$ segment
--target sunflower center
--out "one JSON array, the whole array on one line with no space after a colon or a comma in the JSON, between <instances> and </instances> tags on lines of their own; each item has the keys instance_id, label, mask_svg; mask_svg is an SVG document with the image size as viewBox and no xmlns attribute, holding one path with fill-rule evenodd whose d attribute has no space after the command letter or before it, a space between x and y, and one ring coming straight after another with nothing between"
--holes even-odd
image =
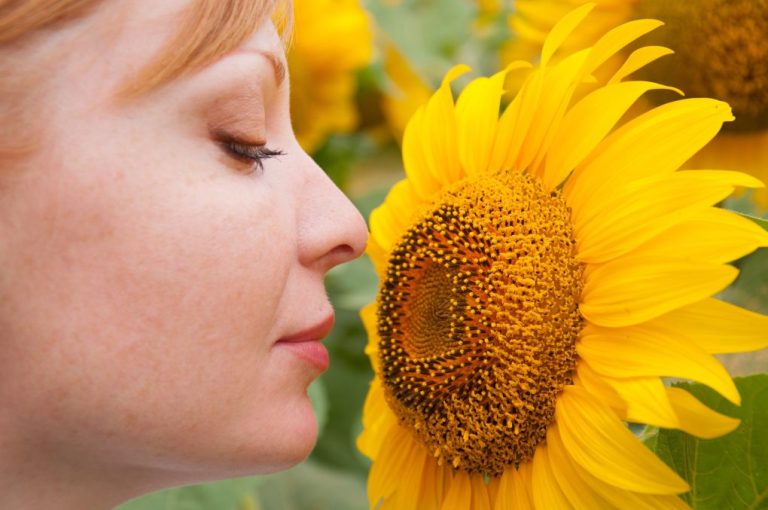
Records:
<instances>
[{"instance_id":1,"label":"sunflower center","mask_svg":"<svg viewBox=\"0 0 768 510\"><path fill-rule=\"evenodd\" d=\"M582 266L576 259L569 209L556 192L548 193L531 177L519 173L497 178L486 177L465 181L443 193L436 206L408 231L393 251L379 298L378 332L382 375L387 401L399 418L438 460L463 471L498 476L505 467L530 460L553 420L557 397L564 385L571 383L576 359L575 345L582 323L577 304L582 288Z\"/></svg>"},{"instance_id":2,"label":"sunflower center","mask_svg":"<svg viewBox=\"0 0 768 510\"><path fill-rule=\"evenodd\" d=\"M651 17L664 21L666 26L652 33L646 41L656 38L654 42L671 47L677 53L646 68L645 73L649 79L681 88L690 97L712 97L729 102L737 120L724 125L724 130L739 131L750 131L768 128L768 2L749 0L712 0L690 1L646 0L636 3L638 17Z\"/></svg>"}]
</instances>

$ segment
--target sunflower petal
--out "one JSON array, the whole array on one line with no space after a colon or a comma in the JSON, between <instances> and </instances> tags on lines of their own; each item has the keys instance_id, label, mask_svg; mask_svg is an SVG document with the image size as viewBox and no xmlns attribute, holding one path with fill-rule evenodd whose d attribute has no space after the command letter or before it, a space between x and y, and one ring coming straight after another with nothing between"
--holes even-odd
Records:
<instances>
[{"instance_id":1,"label":"sunflower petal","mask_svg":"<svg viewBox=\"0 0 768 510\"><path fill-rule=\"evenodd\" d=\"M593 47L582 71L585 75L590 74L611 57L617 53L626 46L647 33L664 24L661 21L652 19L638 19L623 24L617 27L612 29L599 39Z\"/></svg>"},{"instance_id":2,"label":"sunflower petal","mask_svg":"<svg viewBox=\"0 0 768 510\"><path fill-rule=\"evenodd\" d=\"M472 499L472 486L470 476L463 472L457 472L454 477L442 505L441 510L467 509L471 509Z\"/></svg>"},{"instance_id":3,"label":"sunflower petal","mask_svg":"<svg viewBox=\"0 0 768 510\"><path fill-rule=\"evenodd\" d=\"M402 155L406 174L413 185L415 191L422 199L428 199L446 183L455 181L460 175L457 147L457 127L453 100L450 89L450 82L458 76L468 71L468 66L456 66L447 73L440 88L426 104L416 111L407 125L403 137Z\"/></svg>"},{"instance_id":4,"label":"sunflower petal","mask_svg":"<svg viewBox=\"0 0 768 510\"><path fill-rule=\"evenodd\" d=\"M554 138L560 142L552 148L547 156L544 173L542 179L546 187L553 188L561 183L570 172L608 133L635 101L646 92L656 89L676 90L675 89L650 82L640 81L618 83L600 88L583 98L565 114ZM584 119L589 119L589 123L585 124ZM573 136L577 131L579 136Z\"/></svg>"},{"instance_id":5,"label":"sunflower petal","mask_svg":"<svg viewBox=\"0 0 768 510\"><path fill-rule=\"evenodd\" d=\"M632 422L643 423L666 428L679 428L680 423L678 417L668 399L665 386L659 377L639 377L621 378L605 377L606 382L615 390L626 403L627 408L626 419Z\"/></svg>"},{"instance_id":6,"label":"sunflower petal","mask_svg":"<svg viewBox=\"0 0 768 510\"><path fill-rule=\"evenodd\" d=\"M675 53L671 49L660 46L644 46L632 52L619 69L614 74L607 83L609 85L620 82L629 75L652 62L664 56Z\"/></svg>"},{"instance_id":7,"label":"sunflower petal","mask_svg":"<svg viewBox=\"0 0 768 510\"><path fill-rule=\"evenodd\" d=\"M568 500L559 485L553 473L550 459L548 455L548 446L545 444L540 444L536 449L532 463L532 488L531 490L535 508L540 509L566 509L571 508Z\"/></svg>"},{"instance_id":8,"label":"sunflower petal","mask_svg":"<svg viewBox=\"0 0 768 510\"><path fill-rule=\"evenodd\" d=\"M605 377L595 372L584 359L580 359L577 365L577 376L574 381L575 385L583 386L588 392L610 407L621 419L626 420L627 404L624 400L614 388L606 382Z\"/></svg>"},{"instance_id":9,"label":"sunflower petal","mask_svg":"<svg viewBox=\"0 0 768 510\"><path fill-rule=\"evenodd\" d=\"M605 482L594 476L576 463L572 463L575 472L585 484L598 494L609 503L609 508L640 510L691 510L691 508L678 497L673 495L664 495L642 494L625 490L614 486Z\"/></svg>"},{"instance_id":10,"label":"sunflower petal","mask_svg":"<svg viewBox=\"0 0 768 510\"><path fill-rule=\"evenodd\" d=\"M557 425L552 425L547 432L547 450L551 470L557 483L572 507L577 510L589 510L606 508L606 502L601 498L576 474L574 465L564 446L560 437Z\"/></svg>"},{"instance_id":11,"label":"sunflower petal","mask_svg":"<svg viewBox=\"0 0 768 510\"><path fill-rule=\"evenodd\" d=\"M530 463L526 463L519 466L519 468L509 467L505 470L501 477L498 492L495 503L494 510L506 510L510 509L523 510L533 510L534 508L529 493L530 483L529 478Z\"/></svg>"},{"instance_id":12,"label":"sunflower petal","mask_svg":"<svg viewBox=\"0 0 768 510\"><path fill-rule=\"evenodd\" d=\"M466 173L470 176L475 176L487 170L491 154L491 150L496 134L501 96L503 92L504 79L507 73L505 70L489 78L482 77L474 80L468 84L459 97L456 104L456 115L459 130L458 145L459 158Z\"/></svg>"},{"instance_id":13,"label":"sunflower petal","mask_svg":"<svg viewBox=\"0 0 768 510\"><path fill-rule=\"evenodd\" d=\"M589 273L582 296L581 313L589 321L602 326L617 327L633 325L652 319L677 308L700 301L724 289L736 278L738 271L732 266L702 262L656 259L626 256L596 267Z\"/></svg>"},{"instance_id":14,"label":"sunflower petal","mask_svg":"<svg viewBox=\"0 0 768 510\"><path fill-rule=\"evenodd\" d=\"M662 258L671 254L686 253L691 259L719 263L725 263L742 257L761 247L768 246L768 233L751 221L723 209L713 207L708 208L673 226L641 245L633 251L633 255ZM717 231L717 235L711 234Z\"/></svg>"},{"instance_id":15,"label":"sunflower petal","mask_svg":"<svg viewBox=\"0 0 768 510\"><path fill-rule=\"evenodd\" d=\"M563 189L569 202L575 209L589 204L590 197L611 195L612 190L619 189L626 183L640 178L671 173L677 169L715 136L725 121L733 120L730 108L726 103L706 98L694 98L675 101L660 106L626 123L601 142L583 163L577 167ZM616 161L622 161L618 167Z\"/></svg>"},{"instance_id":16,"label":"sunflower petal","mask_svg":"<svg viewBox=\"0 0 768 510\"><path fill-rule=\"evenodd\" d=\"M402 150L402 155L405 172L415 191L421 198L428 199L440 188L440 183L432 176L424 148L426 143L424 139L426 129L424 121L424 114L425 106L422 106L414 113L406 126L403 137Z\"/></svg>"},{"instance_id":17,"label":"sunflower petal","mask_svg":"<svg viewBox=\"0 0 768 510\"><path fill-rule=\"evenodd\" d=\"M392 493L390 497L385 499L379 510L426 510L422 507L418 506L419 501L419 497L424 485L424 467L427 462L434 463L434 459L429 457L425 449L419 446L407 448L407 458L403 466L403 471L399 473L399 479L396 490ZM436 495L432 494L433 499Z\"/></svg>"},{"instance_id":18,"label":"sunflower petal","mask_svg":"<svg viewBox=\"0 0 768 510\"><path fill-rule=\"evenodd\" d=\"M383 280L385 276L388 262L389 252L382 248L380 244L371 236L368 241L366 248L366 253L370 259L374 267L376 273L380 280Z\"/></svg>"},{"instance_id":19,"label":"sunflower petal","mask_svg":"<svg viewBox=\"0 0 768 510\"><path fill-rule=\"evenodd\" d=\"M735 172L686 171L636 182L605 197L595 198L588 204L582 204L574 210L573 219L578 245L578 256L580 260L592 263L605 262L627 253L649 239L691 217L730 195L738 184L750 182L754 178ZM676 252L664 253L665 258L676 257Z\"/></svg>"},{"instance_id":20,"label":"sunflower petal","mask_svg":"<svg viewBox=\"0 0 768 510\"><path fill-rule=\"evenodd\" d=\"M671 337L688 338L707 353L748 352L768 348L768 317L741 308L729 303L711 298L672 311L649 322L647 326Z\"/></svg>"},{"instance_id":21,"label":"sunflower petal","mask_svg":"<svg viewBox=\"0 0 768 510\"><path fill-rule=\"evenodd\" d=\"M541 53L541 68L546 67L552 56L568 37L585 18L596 5L587 3L571 11L560 19L560 20L552 29L544 42Z\"/></svg>"},{"instance_id":22,"label":"sunflower petal","mask_svg":"<svg viewBox=\"0 0 768 510\"><path fill-rule=\"evenodd\" d=\"M482 475L478 474L473 474L470 478L472 489L472 503L471 507L466 507L470 510L492 510L492 504L488 487L487 487Z\"/></svg>"},{"instance_id":23,"label":"sunflower petal","mask_svg":"<svg viewBox=\"0 0 768 510\"><path fill-rule=\"evenodd\" d=\"M584 389L573 386L567 386L562 393L556 409L556 419L563 444L573 460L596 477L609 484L631 491L654 494L675 494L689 490L688 484L646 448L637 439L609 409L592 398Z\"/></svg>"},{"instance_id":24,"label":"sunflower petal","mask_svg":"<svg viewBox=\"0 0 768 510\"><path fill-rule=\"evenodd\" d=\"M614 378L660 376L677 377L698 381L710 387L735 404L740 404L740 396L731 378L720 362L709 354L682 339L656 334L643 328L623 328L619 330L589 327L576 347L578 352L595 371L606 376Z\"/></svg>"},{"instance_id":25,"label":"sunflower petal","mask_svg":"<svg viewBox=\"0 0 768 510\"><path fill-rule=\"evenodd\" d=\"M719 437L736 429L740 425L740 420L718 413L703 404L690 393L681 388L672 387L666 389L669 399L680 422L680 429L696 437L707 439Z\"/></svg>"},{"instance_id":26,"label":"sunflower petal","mask_svg":"<svg viewBox=\"0 0 768 510\"><path fill-rule=\"evenodd\" d=\"M450 69L444 78L440 87L426 105L424 121L427 131L424 138L425 157L430 166L432 175L443 185L454 182L461 177L462 171L458 156L458 124L450 85L453 80L469 71L469 66L459 65Z\"/></svg>"},{"instance_id":27,"label":"sunflower petal","mask_svg":"<svg viewBox=\"0 0 768 510\"><path fill-rule=\"evenodd\" d=\"M368 498L370 507L375 508L381 499L387 500L399 487L401 474L406 471L410 450L421 447L412 440L408 431L398 425L390 429L381 443L379 454L371 467L368 480Z\"/></svg>"},{"instance_id":28,"label":"sunflower petal","mask_svg":"<svg viewBox=\"0 0 768 510\"><path fill-rule=\"evenodd\" d=\"M379 380L375 379L371 384L363 409L363 421L364 429L358 437L356 443L357 448L365 455L371 459L377 458L386 438L397 425L396 418L389 408L385 401Z\"/></svg>"},{"instance_id":29,"label":"sunflower petal","mask_svg":"<svg viewBox=\"0 0 768 510\"><path fill-rule=\"evenodd\" d=\"M369 220L372 238L386 251L390 252L400 237L402 228L401 230L399 223L392 212L392 208L386 202L371 212Z\"/></svg>"}]
</instances>

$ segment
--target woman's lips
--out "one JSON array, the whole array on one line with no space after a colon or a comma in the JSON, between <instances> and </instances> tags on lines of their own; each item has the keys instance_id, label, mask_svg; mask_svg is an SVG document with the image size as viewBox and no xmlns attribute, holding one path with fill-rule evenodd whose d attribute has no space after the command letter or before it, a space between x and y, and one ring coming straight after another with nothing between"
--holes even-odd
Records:
<instances>
[{"instance_id":1,"label":"woman's lips","mask_svg":"<svg viewBox=\"0 0 768 510\"><path fill-rule=\"evenodd\" d=\"M279 339L276 344L282 348L288 349L300 358L314 366L321 372L326 370L330 364L329 355L326 347L319 341L329 333L333 326L334 322L334 316L332 312L322 320L307 328L283 338Z\"/></svg>"}]
</instances>

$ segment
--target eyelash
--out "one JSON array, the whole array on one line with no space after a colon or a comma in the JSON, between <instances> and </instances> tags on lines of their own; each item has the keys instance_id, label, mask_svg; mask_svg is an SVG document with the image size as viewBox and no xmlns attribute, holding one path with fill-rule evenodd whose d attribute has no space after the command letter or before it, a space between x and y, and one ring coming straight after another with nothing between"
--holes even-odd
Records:
<instances>
[{"instance_id":1,"label":"eyelash","mask_svg":"<svg viewBox=\"0 0 768 510\"><path fill-rule=\"evenodd\" d=\"M235 140L227 140L220 143L227 154L238 161L249 163L252 165L252 170L264 171L264 160L277 156L286 155L283 151L269 148L264 145L253 144Z\"/></svg>"}]
</instances>

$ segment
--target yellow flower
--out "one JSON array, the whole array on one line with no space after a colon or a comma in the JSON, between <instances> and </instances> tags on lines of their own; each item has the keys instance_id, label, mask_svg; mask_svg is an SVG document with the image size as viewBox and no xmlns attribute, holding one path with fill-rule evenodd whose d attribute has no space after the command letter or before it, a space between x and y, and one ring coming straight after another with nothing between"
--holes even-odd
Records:
<instances>
[{"instance_id":1,"label":"yellow flower","mask_svg":"<svg viewBox=\"0 0 768 510\"><path fill-rule=\"evenodd\" d=\"M375 371L363 413L364 430L357 445L373 462L368 481L370 508L409 510L687 508L677 496L690 487L651 452L626 427L623 420L682 430L707 439L733 431L738 421L711 410L685 390L664 386L662 377L685 378L705 383L735 404L741 399L729 375L712 354L767 348L768 318L710 297L732 283L738 271L726 263L768 244L768 235L750 221L714 206L738 186L761 186L751 175L717 170L677 171L681 164L716 135L723 122L733 119L727 104L713 99L682 99L654 109L616 127L632 103L647 91L668 88L651 82L623 80L644 59L632 58L603 85L591 84L596 69L625 46L661 24L653 20L632 21L609 32L589 49L552 61L553 52L588 13L588 6L569 13L546 38L539 63L503 114L498 114L505 74L526 65L519 62L491 77L472 80L454 103L449 83L468 68L459 66L448 73L441 87L408 123L402 144L406 175L372 214L369 253L381 281L377 300L361 312L370 339L366 349ZM594 87L578 101L571 101L577 88L588 82Z\"/></svg>"},{"instance_id":2,"label":"yellow flower","mask_svg":"<svg viewBox=\"0 0 768 510\"><path fill-rule=\"evenodd\" d=\"M642 77L680 87L691 97L712 97L725 101L732 107L736 121L725 126L722 133L693 159L691 166L739 168L763 180L768 180L768 2L749 0L670 1L666 0L597 0L596 14L570 44L574 47L590 45L606 30L620 22L637 17L650 17L663 21L666 26L654 34L648 43L672 47L676 53L647 68ZM519 38L507 51L507 59L524 58L540 49L545 34L564 13L587 0L518 0L510 24ZM754 192L755 201L764 208L768 208L768 189Z\"/></svg>"},{"instance_id":3,"label":"yellow flower","mask_svg":"<svg viewBox=\"0 0 768 510\"><path fill-rule=\"evenodd\" d=\"M330 134L350 132L356 127L357 117L354 101L356 89L356 72L369 63L372 53L372 33L368 17L357 0L294 0L294 38L288 56L289 71L291 76L291 117L298 140L306 151L312 152L320 146Z\"/></svg>"},{"instance_id":4,"label":"yellow flower","mask_svg":"<svg viewBox=\"0 0 768 510\"><path fill-rule=\"evenodd\" d=\"M404 129L409 119L419 106L428 100L433 91L413 69L404 57L391 43L386 49L385 70L392 85L382 99L382 110L392 133L398 142L402 139Z\"/></svg>"}]
</instances>

